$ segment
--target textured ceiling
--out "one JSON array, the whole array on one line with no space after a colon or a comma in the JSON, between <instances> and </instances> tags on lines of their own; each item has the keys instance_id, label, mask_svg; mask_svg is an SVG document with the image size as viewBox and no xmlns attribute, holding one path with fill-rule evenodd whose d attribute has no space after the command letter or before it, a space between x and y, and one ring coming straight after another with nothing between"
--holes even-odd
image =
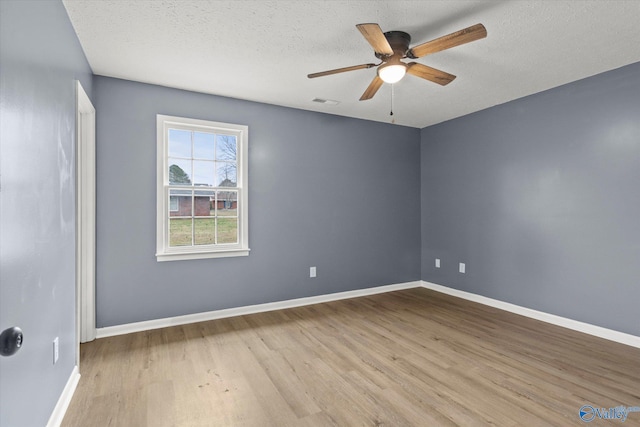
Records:
<instances>
[{"instance_id":1,"label":"textured ceiling","mask_svg":"<svg viewBox=\"0 0 640 427\"><path fill-rule=\"evenodd\" d=\"M377 22L383 31L402 30L412 34L412 46L481 22L488 30L487 38L421 58L418 62L452 73L458 78L445 87L411 76L394 85L394 117L397 124L421 128L628 64L640 61L640 1L538 1L245 1L161 0L154 1L94 0L63 0L94 74L303 109L385 122L390 122L391 86L386 83L372 100L357 101L375 74L375 69L361 70L314 79L306 79L308 73L377 61L372 50L355 26L359 23ZM312 102L313 98L337 100L338 106Z\"/></svg>"}]
</instances>

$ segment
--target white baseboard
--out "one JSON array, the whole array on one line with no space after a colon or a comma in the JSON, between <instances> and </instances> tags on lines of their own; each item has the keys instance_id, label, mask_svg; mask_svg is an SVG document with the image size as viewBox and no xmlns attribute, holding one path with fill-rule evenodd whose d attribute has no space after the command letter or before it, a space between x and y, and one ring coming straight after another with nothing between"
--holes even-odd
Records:
<instances>
[{"instance_id":1,"label":"white baseboard","mask_svg":"<svg viewBox=\"0 0 640 427\"><path fill-rule=\"evenodd\" d=\"M421 281L387 285L364 289L322 295L262 304L213 311L153 320L132 323L101 328L96 329L96 338L101 338L167 327L251 314L303 306L358 297L372 295L423 286Z\"/></svg>"},{"instance_id":2,"label":"white baseboard","mask_svg":"<svg viewBox=\"0 0 640 427\"><path fill-rule=\"evenodd\" d=\"M595 336L634 347L640 348L640 337L578 321L524 307L460 290L450 288L430 282L422 281L422 286L432 290L479 303L524 316Z\"/></svg>"},{"instance_id":3,"label":"white baseboard","mask_svg":"<svg viewBox=\"0 0 640 427\"><path fill-rule=\"evenodd\" d=\"M245 315L303 306L388 292L418 287L422 287L457 297L476 302L552 324L631 346L640 348L640 337L574 320L471 293L424 281L416 281L403 283L303 298L282 301L206 312L106 327L97 329L96 338L100 338L199 322Z\"/></svg>"},{"instance_id":4,"label":"white baseboard","mask_svg":"<svg viewBox=\"0 0 640 427\"><path fill-rule=\"evenodd\" d=\"M75 365L69 378L60 396L47 424L47 427L59 427L63 420L81 376L79 372L78 365Z\"/></svg>"}]
</instances>

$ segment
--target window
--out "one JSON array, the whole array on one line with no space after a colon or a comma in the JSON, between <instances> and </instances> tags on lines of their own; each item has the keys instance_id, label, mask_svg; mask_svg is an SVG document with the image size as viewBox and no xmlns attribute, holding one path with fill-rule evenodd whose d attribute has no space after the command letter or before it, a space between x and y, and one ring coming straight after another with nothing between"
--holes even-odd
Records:
<instances>
[{"instance_id":1,"label":"window","mask_svg":"<svg viewBox=\"0 0 640 427\"><path fill-rule=\"evenodd\" d=\"M249 254L248 241L247 166L248 130L246 126L167 116L157 115L157 261L163 261L233 256L245 256Z\"/></svg>"}]
</instances>

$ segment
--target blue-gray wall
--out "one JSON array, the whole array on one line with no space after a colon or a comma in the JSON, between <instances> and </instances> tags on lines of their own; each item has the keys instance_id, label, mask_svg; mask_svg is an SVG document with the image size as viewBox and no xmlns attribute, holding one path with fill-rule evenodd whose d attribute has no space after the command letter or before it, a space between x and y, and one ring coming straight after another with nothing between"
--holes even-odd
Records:
<instances>
[{"instance_id":1,"label":"blue-gray wall","mask_svg":"<svg viewBox=\"0 0 640 427\"><path fill-rule=\"evenodd\" d=\"M80 79L87 93L91 96L91 72L62 3L58 1L21 1L1 0L0 5L0 157L1 182L0 203L0 330L13 326L21 326L25 335L24 347L13 357L0 357L0 426L42 426L46 424L74 367L76 354L75 321L75 145L76 79ZM59 336L59 361L53 365L52 341Z\"/></svg>"},{"instance_id":2,"label":"blue-gray wall","mask_svg":"<svg viewBox=\"0 0 640 427\"><path fill-rule=\"evenodd\" d=\"M94 79L97 115L97 326L102 327L160 318L338 292L420 279L420 131L416 129L279 107L103 77ZM249 242L252 253L247 257L164 262L158 263L155 258L156 228L156 113L249 125ZM317 266L318 278L309 279L309 266Z\"/></svg>"},{"instance_id":3,"label":"blue-gray wall","mask_svg":"<svg viewBox=\"0 0 640 427\"><path fill-rule=\"evenodd\" d=\"M640 105L640 62L625 67L424 129L421 134L422 276L424 280L581 321L640 336ZM458 273L458 262L466 262L467 274ZM434 268L434 258L442 259L441 269Z\"/></svg>"}]
</instances>

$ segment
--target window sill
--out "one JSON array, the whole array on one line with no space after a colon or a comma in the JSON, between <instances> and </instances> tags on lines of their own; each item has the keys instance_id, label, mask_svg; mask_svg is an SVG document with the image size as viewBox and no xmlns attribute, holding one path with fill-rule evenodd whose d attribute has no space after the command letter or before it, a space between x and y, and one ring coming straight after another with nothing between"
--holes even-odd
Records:
<instances>
[{"instance_id":1,"label":"window sill","mask_svg":"<svg viewBox=\"0 0 640 427\"><path fill-rule=\"evenodd\" d=\"M218 258L248 256L251 249L233 249L229 250L210 252L185 252L163 253L156 253L157 262L186 260L201 259Z\"/></svg>"}]
</instances>

